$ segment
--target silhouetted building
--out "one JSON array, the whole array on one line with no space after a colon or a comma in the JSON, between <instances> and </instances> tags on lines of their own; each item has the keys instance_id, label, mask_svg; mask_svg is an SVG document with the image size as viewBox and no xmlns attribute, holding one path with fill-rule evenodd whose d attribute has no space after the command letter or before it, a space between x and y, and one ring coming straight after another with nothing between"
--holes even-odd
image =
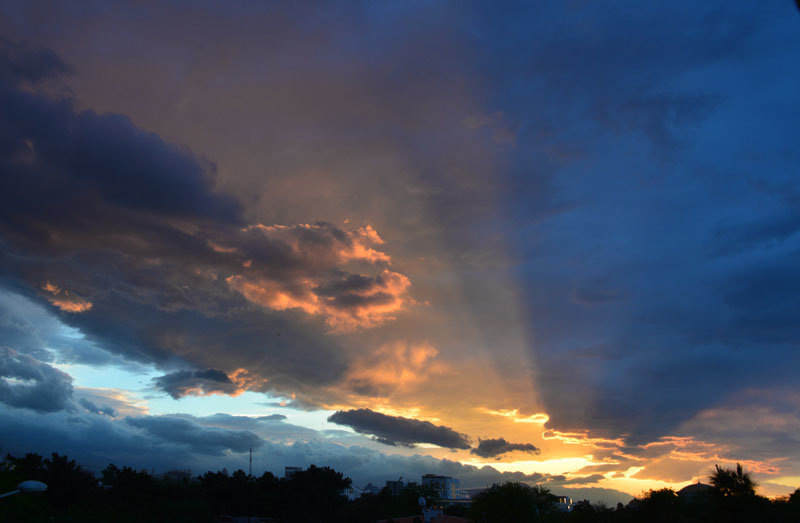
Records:
<instances>
[{"instance_id":1,"label":"silhouetted building","mask_svg":"<svg viewBox=\"0 0 800 523\"><path fill-rule=\"evenodd\" d=\"M171 470L162 474L162 480L170 482L187 482L187 483L191 481L191 476L189 470Z\"/></svg>"},{"instance_id":2,"label":"silhouetted building","mask_svg":"<svg viewBox=\"0 0 800 523\"><path fill-rule=\"evenodd\" d=\"M422 485L432 486L438 493L441 499L458 499L459 480L448 476L443 476L432 474L426 474L422 476Z\"/></svg>"},{"instance_id":3,"label":"silhouetted building","mask_svg":"<svg viewBox=\"0 0 800 523\"><path fill-rule=\"evenodd\" d=\"M391 480L387 480L386 483L385 488L389 489L392 496L396 496L400 495L401 491L406 487L407 483L403 481L401 476L401 478L395 481Z\"/></svg>"},{"instance_id":4,"label":"silhouetted building","mask_svg":"<svg viewBox=\"0 0 800 523\"><path fill-rule=\"evenodd\" d=\"M221 515L217 517L217 521L221 523L278 523L279 520L271 517L251 516L239 516Z\"/></svg>"},{"instance_id":5,"label":"silhouetted building","mask_svg":"<svg viewBox=\"0 0 800 523\"><path fill-rule=\"evenodd\" d=\"M556 505L556 510L563 512L571 512L574 507L574 503L571 497L565 496L557 496Z\"/></svg>"},{"instance_id":6,"label":"silhouetted building","mask_svg":"<svg viewBox=\"0 0 800 523\"><path fill-rule=\"evenodd\" d=\"M362 489L364 493L373 494L379 494L381 490L381 488L371 483L369 483Z\"/></svg>"},{"instance_id":7,"label":"silhouetted building","mask_svg":"<svg viewBox=\"0 0 800 523\"><path fill-rule=\"evenodd\" d=\"M397 517L377 521L376 523L387 523L391 522L396 523L416 523L422 521L426 523L469 523L469 520L460 517L444 514L439 511L439 513L435 515L427 514L428 519L425 519L426 514L401 517Z\"/></svg>"},{"instance_id":8,"label":"silhouetted building","mask_svg":"<svg viewBox=\"0 0 800 523\"><path fill-rule=\"evenodd\" d=\"M298 472L302 472L304 469L301 467L287 466L285 467L284 478L286 479L290 479L294 474Z\"/></svg>"},{"instance_id":9,"label":"silhouetted building","mask_svg":"<svg viewBox=\"0 0 800 523\"><path fill-rule=\"evenodd\" d=\"M342 491L342 495L346 497L348 501L352 501L360 497L365 493L364 490L354 486L352 486Z\"/></svg>"},{"instance_id":10,"label":"silhouetted building","mask_svg":"<svg viewBox=\"0 0 800 523\"><path fill-rule=\"evenodd\" d=\"M698 481L698 483L689 485L681 489L676 494L681 498L687 501L691 501L694 497L700 494L704 494L709 492L709 490L713 488L709 485L703 484Z\"/></svg>"}]
</instances>

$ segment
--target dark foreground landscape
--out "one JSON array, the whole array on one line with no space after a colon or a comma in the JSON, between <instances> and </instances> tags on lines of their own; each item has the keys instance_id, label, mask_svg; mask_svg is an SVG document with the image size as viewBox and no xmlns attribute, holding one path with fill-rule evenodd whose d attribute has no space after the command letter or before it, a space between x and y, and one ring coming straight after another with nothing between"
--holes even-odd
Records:
<instances>
[{"instance_id":1,"label":"dark foreground landscape","mask_svg":"<svg viewBox=\"0 0 800 523\"><path fill-rule=\"evenodd\" d=\"M256 478L239 469L230 475L226 470L193 476L187 471L174 471L159 475L109 464L99 477L67 457L54 453L49 459L34 453L19 457L8 455L0 466L0 494L13 491L21 481L36 480L49 486L43 494L16 494L0 499L0 521L46 521L129 522L156 521L185 522L246 521L269 522L336 522L423 521L418 502L421 496L428 500L428 506L440 506L442 514L437 521L512 522L794 522L800 521L800 487L787 497L770 499L757 495L750 475L739 467L732 469L718 468L709 479L710 485L694 485L677 492L667 488L643 493L628 504L611 507L586 501L576 503L570 512L559 512L556 497L545 487L510 482L493 486L473 496L470 504L452 505L438 498L432 489L412 483L394 496L387 487L378 494L367 494L350 501L342 493L351 486L351 480L331 468L313 466L284 480L268 472Z\"/></svg>"}]
</instances>

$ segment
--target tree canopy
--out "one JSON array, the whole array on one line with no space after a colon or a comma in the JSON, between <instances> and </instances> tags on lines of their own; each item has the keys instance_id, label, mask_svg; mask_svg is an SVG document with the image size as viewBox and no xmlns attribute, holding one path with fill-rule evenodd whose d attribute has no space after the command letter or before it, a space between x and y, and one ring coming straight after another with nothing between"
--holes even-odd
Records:
<instances>
[{"instance_id":1,"label":"tree canopy","mask_svg":"<svg viewBox=\"0 0 800 523\"><path fill-rule=\"evenodd\" d=\"M755 490L756 484L752 478L750 473L744 471L741 464L737 463L735 469L728 469L715 465L715 471L709 478L712 485L724 496L750 496L755 495Z\"/></svg>"},{"instance_id":2,"label":"tree canopy","mask_svg":"<svg viewBox=\"0 0 800 523\"><path fill-rule=\"evenodd\" d=\"M495 523L502 523L510 521L537 521L546 514L551 513L554 509L557 498L544 486L531 486L517 482L507 482L501 485L495 485L473 497L470 513L471 519L476 522Z\"/></svg>"}]
</instances>

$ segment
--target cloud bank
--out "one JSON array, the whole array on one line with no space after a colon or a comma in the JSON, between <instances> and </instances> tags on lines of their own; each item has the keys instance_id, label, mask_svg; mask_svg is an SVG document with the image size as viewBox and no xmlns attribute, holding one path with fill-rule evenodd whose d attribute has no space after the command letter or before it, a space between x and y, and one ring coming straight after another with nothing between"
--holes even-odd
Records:
<instances>
[{"instance_id":1,"label":"cloud bank","mask_svg":"<svg viewBox=\"0 0 800 523\"><path fill-rule=\"evenodd\" d=\"M10 406L27 408L40 412L51 412L65 409L69 405L73 393L72 378L65 373L47 364L27 355L18 353L7 347L0 347L0 402Z\"/></svg>"},{"instance_id":2,"label":"cloud bank","mask_svg":"<svg viewBox=\"0 0 800 523\"><path fill-rule=\"evenodd\" d=\"M350 427L358 433L371 435L378 441L390 446L401 445L411 447L421 443L433 444L442 447L454 449L467 449L471 447L468 437L448 427L435 425L430 422L396 416L391 416L365 409L358 409L346 411L338 411L329 417L327 421Z\"/></svg>"},{"instance_id":3,"label":"cloud bank","mask_svg":"<svg viewBox=\"0 0 800 523\"><path fill-rule=\"evenodd\" d=\"M484 458L497 458L502 455L511 452L517 451L538 454L541 450L534 445L529 443L509 443L503 437L495 439L480 439L477 447L473 448L470 452Z\"/></svg>"},{"instance_id":4,"label":"cloud bank","mask_svg":"<svg viewBox=\"0 0 800 523\"><path fill-rule=\"evenodd\" d=\"M292 225L246 225L240 201L216 189L216 167L211 162L134 125L123 115L76 110L73 99L45 91L43 81L59 81L68 67L52 52L36 46L2 41L4 75L0 89L0 161L4 173L0 181L0 267L8 285L28 298L49 305L61 321L79 330L90 342L130 362L152 363L168 371L154 385L177 399L186 395L237 394L244 390L276 390L288 394L343 380L350 357L328 336L373 328L394 320L411 306L409 277L391 268L391 257L380 248L385 242L370 225L339 227L327 222ZM291 350L297 357L284 357Z\"/></svg>"}]
</instances>

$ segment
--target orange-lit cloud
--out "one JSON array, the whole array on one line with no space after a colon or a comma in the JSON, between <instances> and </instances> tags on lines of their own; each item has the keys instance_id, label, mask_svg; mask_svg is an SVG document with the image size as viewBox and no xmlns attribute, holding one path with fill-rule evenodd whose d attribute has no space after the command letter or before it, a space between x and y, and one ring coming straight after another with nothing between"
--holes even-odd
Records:
<instances>
[{"instance_id":1,"label":"orange-lit cloud","mask_svg":"<svg viewBox=\"0 0 800 523\"><path fill-rule=\"evenodd\" d=\"M237 391L231 395L236 396L248 390L254 389L257 390L263 387L267 380L253 375L250 372L243 368L239 368L228 374L229 379L236 385Z\"/></svg>"},{"instance_id":2,"label":"orange-lit cloud","mask_svg":"<svg viewBox=\"0 0 800 523\"><path fill-rule=\"evenodd\" d=\"M245 231L259 230L271 239L281 241L291 247L293 253L299 257L316 256L329 257L333 256L341 263L356 261L371 263L390 263L391 259L388 255L371 247L370 245L380 245L385 243L375 230L369 225L354 230L344 230L336 231L342 234L328 234L331 228L328 224L265 225L261 223L245 227ZM319 244L315 244L306 241L302 231L319 234L329 242Z\"/></svg>"},{"instance_id":3,"label":"orange-lit cloud","mask_svg":"<svg viewBox=\"0 0 800 523\"><path fill-rule=\"evenodd\" d=\"M183 370L161 376L153 380L156 387L169 394L176 399L186 396L198 396L221 395L238 396L248 390L264 390L267 380L252 374L245 369L239 368L230 373L215 369L199 370Z\"/></svg>"},{"instance_id":4,"label":"orange-lit cloud","mask_svg":"<svg viewBox=\"0 0 800 523\"><path fill-rule=\"evenodd\" d=\"M520 414L518 409L506 410L508 409L492 410L485 408L480 408L477 410L493 415L507 418L516 423L525 423L544 424L548 422L550 418L546 413L537 413L530 415L524 415Z\"/></svg>"},{"instance_id":5,"label":"orange-lit cloud","mask_svg":"<svg viewBox=\"0 0 800 523\"><path fill-rule=\"evenodd\" d=\"M439 350L427 343L413 344L400 341L383 346L365 358L355 361L350 370L345 381L345 385L348 389L360 394L369 395L385 395L394 390L403 388L426 381L434 375L443 373L446 369L444 364L435 360Z\"/></svg>"},{"instance_id":6,"label":"orange-lit cloud","mask_svg":"<svg viewBox=\"0 0 800 523\"><path fill-rule=\"evenodd\" d=\"M318 280L306 279L295 282L290 287L284 283L262 278L250 279L246 276L238 275L227 277L227 283L234 289L239 292L249 301L273 310L299 309L309 315L321 315L334 333L350 332L362 328L374 327L395 318L394 313L401 311L410 300L406 297L406 290L411 284L408 278L401 274L386 269L378 275L364 288L347 292L345 298L323 295L324 287Z\"/></svg>"},{"instance_id":7,"label":"orange-lit cloud","mask_svg":"<svg viewBox=\"0 0 800 523\"><path fill-rule=\"evenodd\" d=\"M311 315L319 314L321 307L320 300L313 292L314 283L309 280L303 280L293 289L288 289L278 282L265 279L254 279L250 280L240 275L227 277L226 281L231 287L239 292L249 301L274 310L299 309Z\"/></svg>"},{"instance_id":8,"label":"orange-lit cloud","mask_svg":"<svg viewBox=\"0 0 800 523\"><path fill-rule=\"evenodd\" d=\"M655 447L666 446L672 446L680 448L684 448L694 446L698 446L713 447L713 445L709 443L701 442L696 441L693 437L687 437L665 436L656 441L641 445L640 448L646 449Z\"/></svg>"},{"instance_id":9,"label":"orange-lit cloud","mask_svg":"<svg viewBox=\"0 0 800 523\"><path fill-rule=\"evenodd\" d=\"M66 312L78 313L90 310L94 306L91 302L82 298L67 290L61 288L48 281L42 285L42 289L50 295L46 297L51 304Z\"/></svg>"},{"instance_id":10,"label":"orange-lit cloud","mask_svg":"<svg viewBox=\"0 0 800 523\"><path fill-rule=\"evenodd\" d=\"M224 253L229 254L238 252L238 249L234 247L227 247L220 244L211 240L207 241L209 247L213 250L218 253Z\"/></svg>"},{"instance_id":11,"label":"orange-lit cloud","mask_svg":"<svg viewBox=\"0 0 800 523\"><path fill-rule=\"evenodd\" d=\"M251 302L272 310L297 309L308 315L323 317L331 332L340 333L373 327L394 319L396 314L414 302L406 293L412 282L406 276L389 268L391 261L390 256L372 247L384 243L377 232L369 225L353 230L343 230L324 223L320 224L276 225L252 225L242 230L246 233L261 233L261 239L280 252L286 260L287 267L278 272L267 266L269 260L248 259L242 263L244 273L231 275L226 278L227 284Z\"/></svg>"},{"instance_id":12,"label":"orange-lit cloud","mask_svg":"<svg viewBox=\"0 0 800 523\"><path fill-rule=\"evenodd\" d=\"M137 397L127 390L114 388L97 388L75 387L75 398L79 401L82 399L89 400L94 404L101 407L110 407L114 411L116 415L121 417L147 415L149 412L147 402Z\"/></svg>"},{"instance_id":13,"label":"orange-lit cloud","mask_svg":"<svg viewBox=\"0 0 800 523\"><path fill-rule=\"evenodd\" d=\"M578 432L563 432L555 430L548 430L542 433L543 440L557 440L570 445L580 445L587 446L598 449L608 449L624 446L624 438L612 438L592 437L588 431L582 433Z\"/></svg>"}]
</instances>

